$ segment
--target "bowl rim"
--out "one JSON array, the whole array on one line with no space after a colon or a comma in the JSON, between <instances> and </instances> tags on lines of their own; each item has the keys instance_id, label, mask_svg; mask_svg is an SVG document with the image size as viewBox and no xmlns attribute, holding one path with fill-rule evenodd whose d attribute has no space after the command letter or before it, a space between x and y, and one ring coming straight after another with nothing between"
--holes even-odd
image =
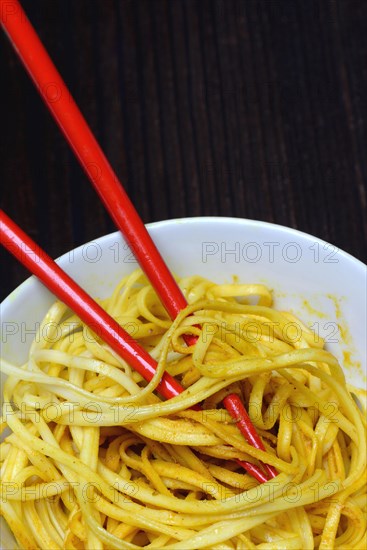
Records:
<instances>
[{"instance_id":1,"label":"bowl rim","mask_svg":"<svg viewBox=\"0 0 367 550\"><path fill-rule=\"evenodd\" d=\"M233 223L239 225L246 225L250 227L263 227L298 236L303 239L315 241L323 245L334 246L343 259L352 265L354 269L360 270L360 275L365 276L367 281L367 265L354 256L333 244L309 233L287 226L266 221L232 216L190 216L192 217L172 218L147 223L145 225L148 230L168 226L172 224L183 225L213 223L220 224ZM115 231L102 235L68 250L54 260L58 263L72 251L77 252L89 243L96 242L103 243L104 239L108 239L114 235L118 235L124 238L120 230ZM31 280L36 280L35 275L31 275L12 290L10 294L6 296L0 304L1 309L6 308L9 304L15 298L14 293L20 293L24 287L29 285Z\"/></svg>"},{"instance_id":2,"label":"bowl rim","mask_svg":"<svg viewBox=\"0 0 367 550\"><path fill-rule=\"evenodd\" d=\"M350 261L356 262L362 268L367 269L367 264L365 264L360 260L351 254L331 243L321 238L301 230L280 224L254 219L231 216L193 216L191 217L175 218L153 222L146 224L146 228L163 226L171 222L190 223L212 221L216 223L222 223L225 221L236 222L240 223L245 222L250 226L254 227L259 226L264 226L270 228L275 228L284 232L285 233L290 232L303 238L311 238L323 244L336 247L338 252L343 256Z\"/></svg>"}]
</instances>

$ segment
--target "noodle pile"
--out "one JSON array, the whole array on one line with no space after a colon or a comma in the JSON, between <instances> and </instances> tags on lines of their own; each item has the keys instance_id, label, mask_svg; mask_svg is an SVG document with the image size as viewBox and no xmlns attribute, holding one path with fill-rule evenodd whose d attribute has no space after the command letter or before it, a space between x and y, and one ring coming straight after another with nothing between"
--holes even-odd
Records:
<instances>
[{"instance_id":1,"label":"noodle pile","mask_svg":"<svg viewBox=\"0 0 367 550\"><path fill-rule=\"evenodd\" d=\"M178 281L190 305L172 323L157 297L139 270L122 280L111 298L99 302L158 362L158 371L149 385L61 303L55 303L48 312L31 347L28 360L22 367L2 361L2 371L8 375L3 391L2 429L11 429L0 447L1 473L1 512L22 549L179 549L183 550L296 549L366 548L366 421L347 387L344 374L336 359L323 348L323 341L291 314L274 310L270 291L263 285L217 284L195 276ZM256 450L245 441L221 401L229 393L239 394L267 450ZM274 465L280 475L261 485L239 466L235 459ZM164 370L175 376L187 390L171 400L163 401L154 391ZM185 333L199 336L196 344L187 348L182 337ZM196 402L202 404L202 410L191 409Z\"/></svg>"}]
</instances>

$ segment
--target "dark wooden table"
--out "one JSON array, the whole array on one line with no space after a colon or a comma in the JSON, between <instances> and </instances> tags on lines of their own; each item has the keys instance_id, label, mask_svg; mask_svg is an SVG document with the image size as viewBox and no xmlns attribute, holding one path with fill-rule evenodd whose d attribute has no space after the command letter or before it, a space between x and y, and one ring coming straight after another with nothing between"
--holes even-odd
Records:
<instances>
[{"instance_id":1,"label":"dark wooden table","mask_svg":"<svg viewBox=\"0 0 367 550\"><path fill-rule=\"evenodd\" d=\"M367 146L367 42L366 37L367 1L238 0L23 0L23 5L145 222L184 216L215 215L254 218L286 225L314 234L365 261L367 257L367 218L366 214ZM25 73L6 38L1 35L1 159L2 207L54 257L80 244L115 229ZM28 275L7 253L2 252L2 298Z\"/></svg>"}]
</instances>

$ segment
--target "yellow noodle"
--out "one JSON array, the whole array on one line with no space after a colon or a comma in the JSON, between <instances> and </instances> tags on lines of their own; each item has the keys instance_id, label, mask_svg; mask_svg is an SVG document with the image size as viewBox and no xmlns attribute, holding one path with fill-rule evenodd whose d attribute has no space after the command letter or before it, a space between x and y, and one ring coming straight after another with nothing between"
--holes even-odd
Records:
<instances>
[{"instance_id":1,"label":"yellow noodle","mask_svg":"<svg viewBox=\"0 0 367 550\"><path fill-rule=\"evenodd\" d=\"M366 470L366 423L363 412L357 407L338 361L324 348L324 342L289 312L280 312L273 308L271 290L260 284L216 284L197 276L178 281L189 304L172 323L140 270L122 279L110 298L100 303L158 362L157 372L149 385L62 304L56 302L47 313L32 344L26 364L17 366L3 359L1 369L8 376L3 388L2 429L12 430L0 445L1 494L0 510L21 548L94 550L151 548L192 550L205 549L221 550L262 549L364 548L366 541L367 509ZM264 440L265 452L254 448L243 439L221 401L230 391L238 394L246 405L252 422ZM261 485L240 467L235 459L272 464L279 476ZM177 378L186 389L180 396L164 402L154 392L165 369ZM197 344L185 346L183 334L197 334ZM196 403L203 403L201 412L190 409Z\"/></svg>"}]
</instances>

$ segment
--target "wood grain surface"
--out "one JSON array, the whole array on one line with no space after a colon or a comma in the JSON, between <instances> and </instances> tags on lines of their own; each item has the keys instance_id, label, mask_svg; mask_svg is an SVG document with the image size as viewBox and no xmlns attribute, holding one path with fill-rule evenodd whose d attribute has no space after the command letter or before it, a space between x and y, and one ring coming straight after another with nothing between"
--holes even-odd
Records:
<instances>
[{"instance_id":1,"label":"wood grain surface","mask_svg":"<svg viewBox=\"0 0 367 550\"><path fill-rule=\"evenodd\" d=\"M145 222L177 217L211 215L243 217L283 224L316 235L366 262L367 256L366 182L367 178L367 42L366 37L367 1L238 0L24 0L22 4ZM2 206L53 258L80 244L114 230L113 225L35 90L3 33L1 37L1 172ZM27 272L2 250L2 299L27 276Z\"/></svg>"}]
</instances>

